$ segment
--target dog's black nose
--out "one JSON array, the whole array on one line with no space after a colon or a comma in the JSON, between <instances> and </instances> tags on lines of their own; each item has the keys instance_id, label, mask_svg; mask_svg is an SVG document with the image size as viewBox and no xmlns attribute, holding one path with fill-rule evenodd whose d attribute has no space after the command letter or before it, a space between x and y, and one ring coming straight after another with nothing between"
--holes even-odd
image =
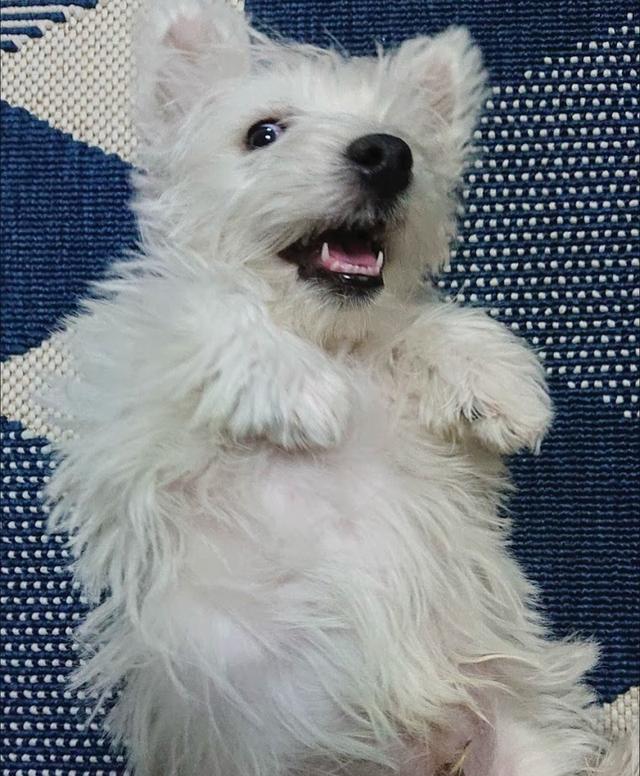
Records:
<instances>
[{"instance_id":1,"label":"dog's black nose","mask_svg":"<svg viewBox=\"0 0 640 776\"><path fill-rule=\"evenodd\" d=\"M363 182L378 196L385 199L393 198L407 188L411 179L411 170L413 162L412 152L408 144L399 137L388 134L378 133L362 136L353 141L347 148L346 155L357 167Z\"/></svg>"}]
</instances>

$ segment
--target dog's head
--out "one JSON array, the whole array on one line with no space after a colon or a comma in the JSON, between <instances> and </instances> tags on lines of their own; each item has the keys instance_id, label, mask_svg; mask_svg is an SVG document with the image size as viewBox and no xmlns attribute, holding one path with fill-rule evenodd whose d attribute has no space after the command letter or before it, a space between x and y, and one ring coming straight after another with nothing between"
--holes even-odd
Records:
<instances>
[{"instance_id":1,"label":"dog's head","mask_svg":"<svg viewBox=\"0 0 640 776\"><path fill-rule=\"evenodd\" d=\"M301 323L368 309L381 298L403 299L417 290L427 269L433 270L446 260L455 217L457 190L483 94L484 76L480 55L463 29L452 29L434 37L419 37L371 58L349 58L338 52L271 40L251 29L242 15L219 0L203 1L159 20L153 42L141 41L139 113L142 139L141 160L148 173L140 178L138 208L143 232L149 240L170 241L202 262L224 266L242 283L248 283L276 309Z\"/></svg>"}]
</instances>

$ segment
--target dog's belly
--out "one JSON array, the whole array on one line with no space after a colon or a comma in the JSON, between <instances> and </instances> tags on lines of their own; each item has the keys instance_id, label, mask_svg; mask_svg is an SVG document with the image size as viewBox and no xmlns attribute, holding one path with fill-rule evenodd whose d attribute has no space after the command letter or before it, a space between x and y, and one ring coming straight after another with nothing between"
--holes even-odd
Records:
<instances>
[{"instance_id":1,"label":"dog's belly","mask_svg":"<svg viewBox=\"0 0 640 776\"><path fill-rule=\"evenodd\" d=\"M341 703L354 708L362 705L356 682L364 678L362 646L367 638L362 613L389 606L384 597L384 580L408 548L397 545L407 495L406 476L392 463L382 429L353 429L341 449L329 454L290 455L267 447L250 452L222 475L215 465L208 473L206 508L198 510L193 534L189 537L179 582L158 603L163 628L169 622L184 665L184 680L192 693L220 712L219 726L238 724L246 709L259 708L263 726L250 735L265 738L266 745L287 751L291 728L299 723L337 736L345 726ZM372 677L361 686L375 689L377 681ZM303 741L308 734L301 728L293 737Z\"/></svg>"},{"instance_id":2,"label":"dog's belly","mask_svg":"<svg viewBox=\"0 0 640 776\"><path fill-rule=\"evenodd\" d=\"M190 596L195 589L201 603L209 602L213 616L220 603L225 613L227 633L233 620L251 642L256 626L262 638L288 633L293 625L327 613L335 603L333 593L346 594L347 578L380 580L391 565L399 534L411 524L408 494L417 489L395 460L384 427L367 425L352 430L340 449L328 453L292 454L266 447L246 452L244 459L222 473L212 466L205 508L198 511L197 530L190 539L184 566L185 593ZM244 654L229 640L236 661Z\"/></svg>"},{"instance_id":3,"label":"dog's belly","mask_svg":"<svg viewBox=\"0 0 640 776\"><path fill-rule=\"evenodd\" d=\"M180 581L162 601L163 617L170 619L193 693L206 693L206 705L225 710L220 725L244 715L243 708L259 708L263 721L262 733L273 747L282 735L284 752L297 722L337 737L345 727L344 709L364 709L372 713L394 714L397 699L380 692L381 676L395 689L406 686L408 695L401 703L420 703L421 688L407 686L407 675L423 676L435 701L450 692L451 682L433 674L443 653L458 653L459 645L443 646L438 611L465 593L458 590L453 569L465 563L465 542L472 546L477 538L461 529L473 508L468 463L461 467L445 445L423 438L409 426L400 429L378 406L373 413L366 407L338 450L324 453L290 454L266 446L236 454L233 465L213 465L197 488L207 495L200 502L186 549ZM475 616L472 602L460 602L469 619ZM310 731L300 728L292 737L303 741ZM351 734L358 737L357 722L349 720ZM452 600L442 581L451 580Z\"/></svg>"}]
</instances>

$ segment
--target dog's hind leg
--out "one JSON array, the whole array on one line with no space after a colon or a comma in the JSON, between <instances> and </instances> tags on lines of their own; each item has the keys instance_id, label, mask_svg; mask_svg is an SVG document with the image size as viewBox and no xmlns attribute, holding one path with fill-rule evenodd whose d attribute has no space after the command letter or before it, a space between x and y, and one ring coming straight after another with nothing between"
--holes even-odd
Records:
<instances>
[{"instance_id":1,"label":"dog's hind leg","mask_svg":"<svg viewBox=\"0 0 640 776\"><path fill-rule=\"evenodd\" d=\"M474 735L458 758L450 760L449 770L444 770L442 776L514 776L578 776L584 773L589 752L597 748L596 737L589 729L575 724L575 719L567 719L565 724L549 725L543 719L539 723L525 718L526 707L515 698L502 700L496 707L490 719L474 725Z\"/></svg>"}]
</instances>

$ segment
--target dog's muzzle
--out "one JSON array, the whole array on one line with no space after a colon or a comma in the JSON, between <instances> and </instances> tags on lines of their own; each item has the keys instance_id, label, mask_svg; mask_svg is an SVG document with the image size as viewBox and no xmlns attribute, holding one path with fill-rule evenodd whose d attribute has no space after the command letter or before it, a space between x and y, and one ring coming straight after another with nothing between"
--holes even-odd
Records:
<instances>
[{"instance_id":1,"label":"dog's muzzle","mask_svg":"<svg viewBox=\"0 0 640 776\"><path fill-rule=\"evenodd\" d=\"M347 163L356 174L369 211L379 214L372 221L364 222L354 213L342 223L313 230L280 252L281 257L298 265L299 278L320 285L342 299L361 302L369 301L384 287L383 270L385 262L385 241L388 223L395 208L396 201L411 183L413 160L411 149L405 141L393 135L379 133L362 136L351 142L345 152Z\"/></svg>"}]
</instances>

